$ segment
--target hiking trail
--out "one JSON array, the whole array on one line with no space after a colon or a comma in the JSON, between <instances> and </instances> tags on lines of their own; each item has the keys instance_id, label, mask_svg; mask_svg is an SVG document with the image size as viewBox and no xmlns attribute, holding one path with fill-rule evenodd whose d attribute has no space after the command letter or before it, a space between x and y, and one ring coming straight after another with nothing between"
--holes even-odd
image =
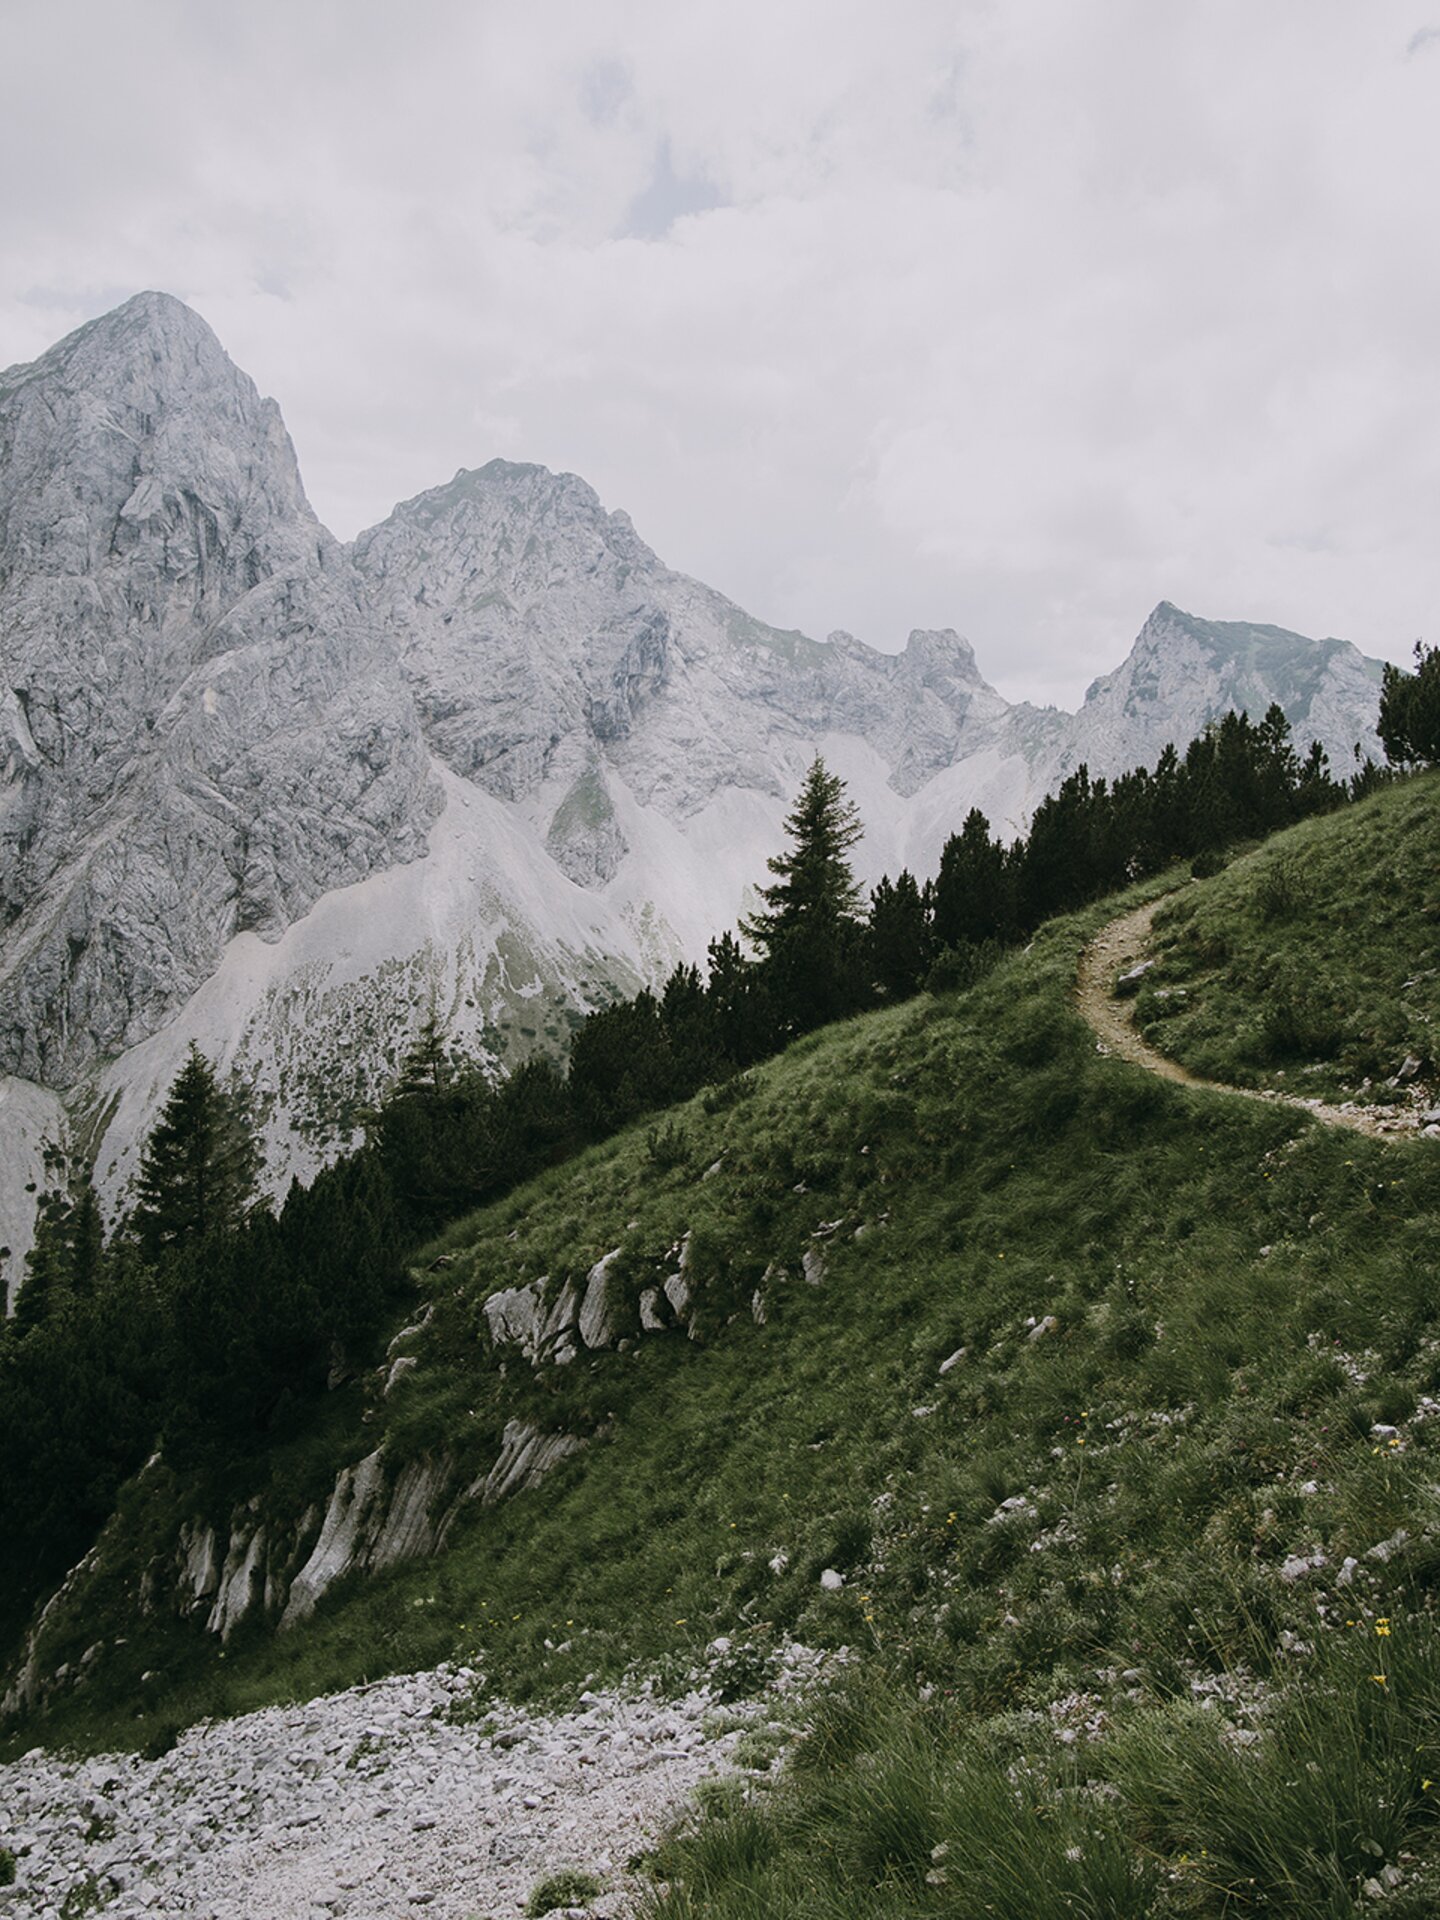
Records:
<instances>
[{"instance_id":1,"label":"hiking trail","mask_svg":"<svg viewBox=\"0 0 1440 1920\"><path fill-rule=\"evenodd\" d=\"M1200 1077L1149 1045L1136 1030L1133 1020L1135 1001L1116 998L1112 990L1118 974L1143 959L1155 914L1174 895L1164 895L1109 922L1084 949L1079 960L1075 992L1075 1006L1097 1037L1099 1052L1119 1056L1165 1079L1183 1085L1294 1108L1327 1125L1341 1126L1377 1138L1413 1137L1419 1129L1419 1113L1415 1107L1367 1105L1359 1101L1337 1104L1273 1090L1245 1088Z\"/></svg>"}]
</instances>

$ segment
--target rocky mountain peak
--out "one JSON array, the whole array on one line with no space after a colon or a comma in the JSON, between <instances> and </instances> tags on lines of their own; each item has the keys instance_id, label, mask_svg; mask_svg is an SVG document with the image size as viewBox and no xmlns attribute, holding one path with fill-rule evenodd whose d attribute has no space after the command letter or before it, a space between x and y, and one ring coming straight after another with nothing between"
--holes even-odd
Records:
<instances>
[{"instance_id":1,"label":"rocky mountain peak","mask_svg":"<svg viewBox=\"0 0 1440 1920\"><path fill-rule=\"evenodd\" d=\"M1349 643L1334 639L1316 641L1274 625L1203 619L1162 600L1148 617L1124 663L1092 684L1077 719L1068 764L1087 759L1092 771L1111 773L1143 760L1151 763L1168 742L1181 747L1230 707L1246 711L1257 721L1273 703L1281 705L1302 751L1317 739L1341 777L1351 772L1354 753L1382 756L1373 721L1380 668Z\"/></svg>"},{"instance_id":2,"label":"rocky mountain peak","mask_svg":"<svg viewBox=\"0 0 1440 1920\"><path fill-rule=\"evenodd\" d=\"M296 458L277 409L230 360L204 319L169 295L146 293L77 330L35 362L0 374L0 548L22 542L28 562L54 574L128 571L138 550L157 532L164 538L167 571L180 577L212 607L268 571L312 558L320 531L303 493ZM222 553L242 530L247 537L240 553ZM226 558L234 559L236 572L225 578Z\"/></svg>"},{"instance_id":3,"label":"rocky mountain peak","mask_svg":"<svg viewBox=\"0 0 1440 1920\"><path fill-rule=\"evenodd\" d=\"M476 589L520 603L553 590L560 567L578 566L589 575L599 573L622 587L630 570L660 566L654 554L637 536L627 513L607 513L593 488L573 473L554 473L540 465L496 459L479 469L460 469L452 480L399 504L385 522L361 534L352 546L356 561L367 575L383 581L394 564L408 572L418 543L427 557L440 560L440 577L426 596L435 605L446 596L473 599Z\"/></svg>"},{"instance_id":4,"label":"rocky mountain peak","mask_svg":"<svg viewBox=\"0 0 1440 1920\"><path fill-rule=\"evenodd\" d=\"M734 919L783 837L785 811L817 750L848 781L868 824L856 857L863 875L933 872L946 837L976 805L1008 836L1078 760L1114 773L1188 740L1228 704L1285 705L1300 741L1319 736L1343 772L1356 732L1372 741L1378 669L1347 646L1156 607L1124 665L1094 684L1079 716L1010 705L982 678L970 643L952 629L914 630L900 653L775 628L661 559L579 476L497 458L416 496L344 549L314 519L278 409L231 362L205 321L168 295L147 292L75 332L33 363L0 374L0 1069L37 1083L9 1106L39 1142L52 1089L96 1110L121 1102L104 1151L112 1195L191 1036L263 1089L276 1168L293 1167L295 1118L332 1145L343 1114L373 1099L425 1003L495 1062L510 1065L599 991L660 976ZM333 1089L339 1058L356 1064L343 1099Z\"/></svg>"},{"instance_id":5,"label":"rocky mountain peak","mask_svg":"<svg viewBox=\"0 0 1440 1920\"><path fill-rule=\"evenodd\" d=\"M0 925L8 931L0 971L0 1064L63 1084L100 1056L142 1037L206 978L233 932L276 932L321 893L423 845L425 768L414 715L395 666L360 607L352 567L310 510L280 413L231 362L205 321L170 296L149 292L77 330L35 362L0 377Z\"/></svg>"}]
</instances>

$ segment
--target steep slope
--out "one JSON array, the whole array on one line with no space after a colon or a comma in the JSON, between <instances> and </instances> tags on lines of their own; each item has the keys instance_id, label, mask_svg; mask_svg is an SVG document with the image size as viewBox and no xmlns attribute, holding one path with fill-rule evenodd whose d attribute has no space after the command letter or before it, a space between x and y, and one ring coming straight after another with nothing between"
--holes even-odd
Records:
<instances>
[{"instance_id":1,"label":"steep slope","mask_svg":"<svg viewBox=\"0 0 1440 1920\"><path fill-rule=\"evenodd\" d=\"M761 1661L775 1633L875 1646L978 1712L1116 1689L1122 1664L1159 1698L1215 1661L1256 1663L1285 1685L1287 1640L1331 1631L1335 1608L1397 1617L1424 1602L1434 1575L1440 1333L1431 1279L1440 1247L1440 1146L1415 1134L1385 1142L1318 1126L1293 1109L1169 1085L1098 1051L1070 1004L1079 950L1118 902L1056 924L968 995L920 1001L813 1036L779 1060L593 1152L453 1230L416 1273L416 1312L377 1374L336 1394L306 1441L206 1477L157 1461L126 1494L120 1519L49 1618L17 1702L50 1693L64 1726L118 1729L141 1699L140 1738L159 1716L249 1705L282 1691L352 1681L357 1665L461 1657L517 1684L571 1688L637 1660L688 1658L717 1633L743 1636ZM1354 868L1397 809L1440 803L1434 780L1396 789L1322 824L1332 866ZM136 1694L141 1668L168 1676Z\"/></svg>"},{"instance_id":2,"label":"steep slope","mask_svg":"<svg viewBox=\"0 0 1440 1920\"><path fill-rule=\"evenodd\" d=\"M1436 796L1440 775L1434 772L1410 779L1383 809L1363 813L1343 841L1312 825L1273 843L1195 897L1183 896L1159 912L1135 1009L1149 1040L1197 1071L1272 1093L1361 1104L1382 1124L1440 1124L1440 966L1436 966L1435 928L1440 916L1440 846L1436 834Z\"/></svg>"}]
</instances>

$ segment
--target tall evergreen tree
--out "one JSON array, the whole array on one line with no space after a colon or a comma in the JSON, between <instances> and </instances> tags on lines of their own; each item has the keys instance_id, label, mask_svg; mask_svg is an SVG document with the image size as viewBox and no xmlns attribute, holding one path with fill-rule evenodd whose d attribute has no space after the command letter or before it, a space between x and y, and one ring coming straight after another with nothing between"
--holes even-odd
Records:
<instances>
[{"instance_id":1,"label":"tall evergreen tree","mask_svg":"<svg viewBox=\"0 0 1440 1920\"><path fill-rule=\"evenodd\" d=\"M907 869L903 870L894 884L883 876L873 892L866 934L866 948L870 980L886 1000L901 1000L917 992L930 966L933 945L930 922L930 887L921 888Z\"/></svg>"},{"instance_id":2,"label":"tall evergreen tree","mask_svg":"<svg viewBox=\"0 0 1440 1920\"><path fill-rule=\"evenodd\" d=\"M161 1115L144 1148L138 1180L138 1201L130 1220L145 1256L153 1261L166 1251L191 1247L217 1234L237 1230L254 1200L259 1163L258 1149L238 1102L219 1087L209 1062L192 1041L186 1060L172 1086Z\"/></svg>"},{"instance_id":3,"label":"tall evergreen tree","mask_svg":"<svg viewBox=\"0 0 1440 1920\"><path fill-rule=\"evenodd\" d=\"M971 808L958 835L951 835L942 850L939 871L934 887L934 938L939 947L953 947L1012 937L1015 920L1015 869L999 839L991 837L988 819L978 808Z\"/></svg>"},{"instance_id":4,"label":"tall evergreen tree","mask_svg":"<svg viewBox=\"0 0 1440 1920\"><path fill-rule=\"evenodd\" d=\"M858 1001L861 891L847 856L864 832L856 809L846 796L844 783L816 756L785 825L792 845L766 863L775 881L759 891L764 908L741 921L741 931L758 950L785 1027L797 1032L851 1010Z\"/></svg>"}]
</instances>

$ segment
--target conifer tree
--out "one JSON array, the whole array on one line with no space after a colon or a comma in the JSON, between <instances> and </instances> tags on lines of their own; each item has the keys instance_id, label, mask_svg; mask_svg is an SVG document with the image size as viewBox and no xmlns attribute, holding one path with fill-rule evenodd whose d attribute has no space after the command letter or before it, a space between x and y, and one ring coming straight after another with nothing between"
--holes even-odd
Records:
<instances>
[{"instance_id":1,"label":"conifer tree","mask_svg":"<svg viewBox=\"0 0 1440 1920\"><path fill-rule=\"evenodd\" d=\"M942 851L939 872L934 889L934 935L937 946L950 947L1012 937L1015 919L1015 868L999 838L992 839L987 817L977 808L969 810L960 833L949 838Z\"/></svg>"},{"instance_id":2,"label":"conifer tree","mask_svg":"<svg viewBox=\"0 0 1440 1920\"><path fill-rule=\"evenodd\" d=\"M886 1000L901 1000L915 993L928 970L932 956L929 885L922 889L907 870L903 870L893 885L885 875L874 890L871 902L866 944L870 977Z\"/></svg>"},{"instance_id":3,"label":"conifer tree","mask_svg":"<svg viewBox=\"0 0 1440 1920\"><path fill-rule=\"evenodd\" d=\"M741 921L741 931L758 950L785 1027L797 1032L851 1010L858 1000L861 890L846 856L864 833L856 807L847 799L844 784L816 756L785 825L791 848L767 861L775 882L759 891L764 909Z\"/></svg>"},{"instance_id":4,"label":"conifer tree","mask_svg":"<svg viewBox=\"0 0 1440 1920\"><path fill-rule=\"evenodd\" d=\"M1394 763L1440 764L1440 647L1426 649L1418 640L1415 647L1416 672L1409 673L1389 663L1384 668L1377 730L1389 760Z\"/></svg>"},{"instance_id":5,"label":"conifer tree","mask_svg":"<svg viewBox=\"0 0 1440 1920\"><path fill-rule=\"evenodd\" d=\"M19 1292L14 1315L14 1332L21 1337L42 1324L58 1319L74 1295L73 1207L64 1191L52 1191L41 1194L36 1213L33 1244L26 1258L24 1283Z\"/></svg>"},{"instance_id":6,"label":"conifer tree","mask_svg":"<svg viewBox=\"0 0 1440 1920\"><path fill-rule=\"evenodd\" d=\"M239 1227L254 1199L259 1160L257 1145L236 1101L220 1088L208 1061L192 1041L186 1060L172 1086L161 1115L144 1148L137 1185L139 1198L130 1223L147 1258L153 1260L169 1250L186 1248Z\"/></svg>"}]
</instances>

